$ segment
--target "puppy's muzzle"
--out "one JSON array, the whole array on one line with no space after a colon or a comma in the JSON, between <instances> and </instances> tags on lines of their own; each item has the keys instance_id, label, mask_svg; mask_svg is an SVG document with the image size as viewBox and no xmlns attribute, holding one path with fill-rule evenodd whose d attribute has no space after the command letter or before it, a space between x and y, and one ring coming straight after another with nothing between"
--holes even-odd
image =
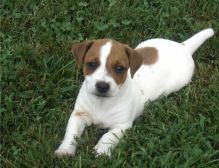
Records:
<instances>
[{"instance_id":1,"label":"puppy's muzzle","mask_svg":"<svg viewBox=\"0 0 219 168\"><path fill-rule=\"evenodd\" d=\"M96 89L99 94L102 95L106 94L109 90L110 88L110 84L106 82L102 81L100 81L96 83Z\"/></svg>"}]
</instances>

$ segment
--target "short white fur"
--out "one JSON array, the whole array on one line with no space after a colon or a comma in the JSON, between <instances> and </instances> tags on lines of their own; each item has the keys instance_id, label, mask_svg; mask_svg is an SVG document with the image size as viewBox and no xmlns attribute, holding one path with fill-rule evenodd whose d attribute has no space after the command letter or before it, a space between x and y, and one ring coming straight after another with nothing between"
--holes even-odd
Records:
<instances>
[{"instance_id":1,"label":"short white fur","mask_svg":"<svg viewBox=\"0 0 219 168\"><path fill-rule=\"evenodd\" d=\"M155 47L158 51L159 59L154 65L142 65L131 80L130 73L129 73L124 83L121 87L118 87L112 77L106 72L106 61L112 47L111 41L100 48L100 56L101 64L94 74L86 76L76 101L75 107L69 119L64 139L59 147L55 152L56 156L74 155L76 150L77 143L76 142L75 137L80 137L85 127L94 124L99 126L102 128L109 128L109 132L105 133L94 148L96 151L97 155L104 154L110 156L113 148L117 145L125 130L132 127L133 122L143 111L145 103L156 99L162 95L167 95L180 89L190 82L193 74L195 65L192 56L196 49L206 40L214 34L212 29L207 29L200 32L194 36L182 43L178 43L173 41L161 39L153 39L142 42L135 48L150 47ZM111 96L106 98L95 96L93 93L95 83L100 80L109 81L112 88ZM78 115L81 111L85 115Z\"/></svg>"}]
</instances>

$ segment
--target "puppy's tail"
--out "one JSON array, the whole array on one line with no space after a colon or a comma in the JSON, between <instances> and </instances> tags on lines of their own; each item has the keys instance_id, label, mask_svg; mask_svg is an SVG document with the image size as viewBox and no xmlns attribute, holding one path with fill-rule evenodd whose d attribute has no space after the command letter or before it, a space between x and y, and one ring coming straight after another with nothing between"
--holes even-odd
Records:
<instances>
[{"instance_id":1,"label":"puppy's tail","mask_svg":"<svg viewBox=\"0 0 219 168\"><path fill-rule=\"evenodd\" d=\"M212 28L208 28L208 29L203 30L193 36L182 43L183 44L185 45L191 54L193 54L206 40L214 35L214 30Z\"/></svg>"}]
</instances>

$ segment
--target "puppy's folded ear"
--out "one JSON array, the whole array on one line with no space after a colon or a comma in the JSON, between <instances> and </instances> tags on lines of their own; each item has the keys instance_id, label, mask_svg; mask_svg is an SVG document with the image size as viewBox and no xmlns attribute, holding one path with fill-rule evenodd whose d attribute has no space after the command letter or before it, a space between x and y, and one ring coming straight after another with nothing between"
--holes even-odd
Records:
<instances>
[{"instance_id":1,"label":"puppy's folded ear","mask_svg":"<svg viewBox=\"0 0 219 168\"><path fill-rule=\"evenodd\" d=\"M133 49L126 45L125 46L125 50L127 55L129 59L129 62L130 68L131 77L132 79L134 75L137 70L139 69L143 62L143 58L140 53L139 53Z\"/></svg>"},{"instance_id":2,"label":"puppy's folded ear","mask_svg":"<svg viewBox=\"0 0 219 168\"><path fill-rule=\"evenodd\" d=\"M73 45L71 51L73 54L76 60L76 65L78 69L80 68L84 60L84 58L87 52L90 48L92 46L93 42L92 40L87 40L85 41L80 43L74 44Z\"/></svg>"}]
</instances>

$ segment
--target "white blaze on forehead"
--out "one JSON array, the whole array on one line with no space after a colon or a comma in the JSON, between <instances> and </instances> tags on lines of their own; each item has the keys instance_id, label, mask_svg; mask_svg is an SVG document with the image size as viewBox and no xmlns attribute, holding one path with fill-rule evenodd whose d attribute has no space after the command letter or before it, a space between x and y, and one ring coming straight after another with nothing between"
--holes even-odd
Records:
<instances>
[{"instance_id":1,"label":"white blaze on forehead","mask_svg":"<svg viewBox=\"0 0 219 168\"><path fill-rule=\"evenodd\" d=\"M100 52L100 66L103 67L104 66L105 67L107 59L110 54L112 46L112 42L108 41L110 42L108 42L101 47Z\"/></svg>"}]
</instances>

